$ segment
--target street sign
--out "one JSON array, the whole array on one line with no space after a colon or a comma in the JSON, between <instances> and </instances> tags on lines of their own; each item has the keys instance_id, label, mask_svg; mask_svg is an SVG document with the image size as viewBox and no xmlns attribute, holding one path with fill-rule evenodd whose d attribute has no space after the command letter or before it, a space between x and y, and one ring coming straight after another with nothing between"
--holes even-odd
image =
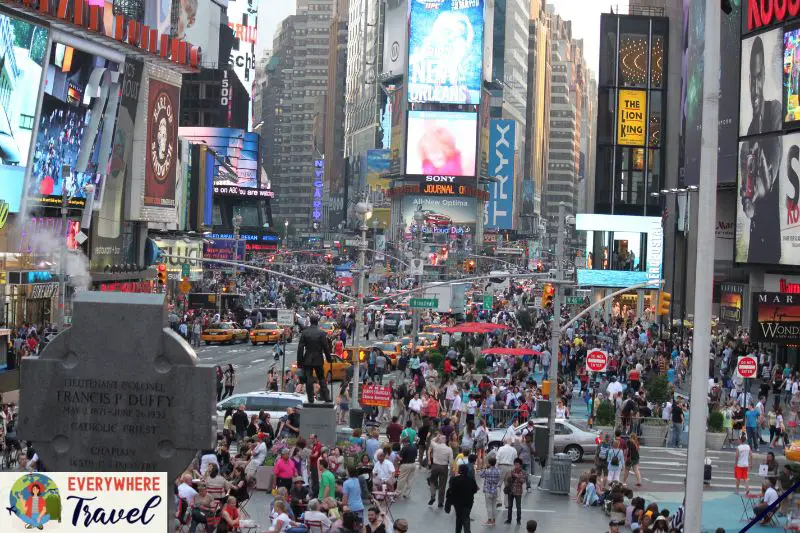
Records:
<instances>
[{"instance_id":1,"label":"street sign","mask_svg":"<svg viewBox=\"0 0 800 533\"><path fill-rule=\"evenodd\" d=\"M294 311L287 309L279 309L277 313L277 321L278 325L283 326L294 326Z\"/></svg>"},{"instance_id":2,"label":"street sign","mask_svg":"<svg viewBox=\"0 0 800 533\"><path fill-rule=\"evenodd\" d=\"M192 283L187 280L182 280L179 285L179 289L181 293L186 294L190 292L192 287Z\"/></svg>"},{"instance_id":3,"label":"street sign","mask_svg":"<svg viewBox=\"0 0 800 533\"><path fill-rule=\"evenodd\" d=\"M605 351L595 349L588 352L586 358L586 365L588 369L593 372L606 372L608 357Z\"/></svg>"},{"instance_id":4,"label":"street sign","mask_svg":"<svg viewBox=\"0 0 800 533\"><path fill-rule=\"evenodd\" d=\"M567 305L582 305L586 302L585 301L584 297L578 296L567 296Z\"/></svg>"},{"instance_id":5,"label":"street sign","mask_svg":"<svg viewBox=\"0 0 800 533\"><path fill-rule=\"evenodd\" d=\"M483 298L483 308L485 309L489 309L493 308L493 296L491 295L484 295Z\"/></svg>"},{"instance_id":6,"label":"street sign","mask_svg":"<svg viewBox=\"0 0 800 533\"><path fill-rule=\"evenodd\" d=\"M438 298L410 298L410 307L416 309L425 309L423 308L433 309L438 307Z\"/></svg>"},{"instance_id":7,"label":"street sign","mask_svg":"<svg viewBox=\"0 0 800 533\"><path fill-rule=\"evenodd\" d=\"M441 346L445 347L449 347L450 345L450 335L444 332L441 336L440 342Z\"/></svg>"},{"instance_id":8,"label":"street sign","mask_svg":"<svg viewBox=\"0 0 800 533\"><path fill-rule=\"evenodd\" d=\"M756 358L750 355L746 355L738 357L737 368L737 372L741 377L746 379L757 377L758 363Z\"/></svg>"},{"instance_id":9,"label":"street sign","mask_svg":"<svg viewBox=\"0 0 800 533\"><path fill-rule=\"evenodd\" d=\"M183 263L181 266L181 276L185 278L185 277L189 277L190 273L189 263Z\"/></svg>"},{"instance_id":10,"label":"street sign","mask_svg":"<svg viewBox=\"0 0 800 533\"><path fill-rule=\"evenodd\" d=\"M79 231L75 236L75 241L79 244L77 245L81 245L88 240L88 236L82 231Z\"/></svg>"}]
</instances>

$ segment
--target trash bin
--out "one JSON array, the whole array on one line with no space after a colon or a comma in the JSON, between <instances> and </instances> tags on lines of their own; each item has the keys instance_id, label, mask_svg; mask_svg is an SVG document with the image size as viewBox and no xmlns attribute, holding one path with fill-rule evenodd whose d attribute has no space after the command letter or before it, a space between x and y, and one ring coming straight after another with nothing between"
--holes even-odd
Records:
<instances>
[{"instance_id":1,"label":"trash bin","mask_svg":"<svg viewBox=\"0 0 800 533\"><path fill-rule=\"evenodd\" d=\"M570 491L570 487L572 460L569 455L562 453L554 455L551 465L551 475L550 492L556 494L564 494L568 495Z\"/></svg>"}]
</instances>

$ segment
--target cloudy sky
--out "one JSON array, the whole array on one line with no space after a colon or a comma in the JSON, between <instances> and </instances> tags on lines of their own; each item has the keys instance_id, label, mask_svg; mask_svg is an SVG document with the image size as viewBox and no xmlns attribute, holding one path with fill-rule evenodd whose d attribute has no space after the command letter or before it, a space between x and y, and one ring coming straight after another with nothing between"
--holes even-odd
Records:
<instances>
[{"instance_id":1,"label":"cloudy sky","mask_svg":"<svg viewBox=\"0 0 800 533\"><path fill-rule=\"evenodd\" d=\"M609 13L611 4L619 7L623 12L627 12L628 0L612 0L608 3L602 0L550 0L549 3L555 6L556 10L564 19L573 21L573 38L583 38L585 42L584 52L589 66L596 74L599 62L599 47L600 13ZM275 28L285 17L295 13L296 0L261 0L259 7L259 45L262 49L271 49L274 32Z\"/></svg>"}]
</instances>

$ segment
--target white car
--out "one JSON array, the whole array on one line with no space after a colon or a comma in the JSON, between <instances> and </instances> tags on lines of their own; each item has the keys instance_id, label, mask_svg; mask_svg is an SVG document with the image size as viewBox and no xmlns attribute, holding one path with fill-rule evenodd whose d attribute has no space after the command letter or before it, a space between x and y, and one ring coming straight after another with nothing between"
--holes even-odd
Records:
<instances>
[{"instance_id":1,"label":"white car","mask_svg":"<svg viewBox=\"0 0 800 533\"><path fill-rule=\"evenodd\" d=\"M599 442L599 432L586 431L572 424L567 419L556 419L555 428L554 449L555 453L565 453L569 455L573 463L578 462L586 455L595 455ZM500 447L506 437L521 437L523 431L527 424L522 424L516 427L502 428L489 431L489 438L488 449L492 450ZM547 426L548 418L533 418L534 426Z\"/></svg>"},{"instance_id":2,"label":"white car","mask_svg":"<svg viewBox=\"0 0 800 533\"><path fill-rule=\"evenodd\" d=\"M285 415L288 407L302 408L303 403L308 397L304 394L285 392L263 391L255 391L248 393L234 394L218 403L216 407L218 428L223 428L225 411L229 408L237 410L240 405L245 405L245 411L248 416L257 415L263 410L270 414L270 420L273 427L277 428L278 420Z\"/></svg>"}]
</instances>

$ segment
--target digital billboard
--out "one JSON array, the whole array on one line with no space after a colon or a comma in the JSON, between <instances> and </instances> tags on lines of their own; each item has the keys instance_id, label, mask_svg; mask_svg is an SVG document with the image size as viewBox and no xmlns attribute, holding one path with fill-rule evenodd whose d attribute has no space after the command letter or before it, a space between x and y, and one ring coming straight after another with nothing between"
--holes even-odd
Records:
<instances>
[{"instance_id":1,"label":"digital billboard","mask_svg":"<svg viewBox=\"0 0 800 533\"><path fill-rule=\"evenodd\" d=\"M176 0L178 5L177 12L177 27L174 36L187 41L200 48L204 64L217 66L219 59L219 45L221 14L221 5L211 0L196 0L190 1Z\"/></svg>"},{"instance_id":2,"label":"digital billboard","mask_svg":"<svg viewBox=\"0 0 800 533\"><path fill-rule=\"evenodd\" d=\"M744 285L737 283L722 283L720 286L719 320L729 325L734 327L741 324L743 303Z\"/></svg>"},{"instance_id":3,"label":"digital billboard","mask_svg":"<svg viewBox=\"0 0 800 533\"><path fill-rule=\"evenodd\" d=\"M32 138L32 131L36 113L36 105L39 93L43 66L46 59L48 38L48 29L16 18L0 15L0 56L2 60L2 89L0 93L0 102L3 112L0 118L0 201L5 201L11 213L19 212L24 184L25 174Z\"/></svg>"},{"instance_id":4,"label":"digital billboard","mask_svg":"<svg viewBox=\"0 0 800 533\"><path fill-rule=\"evenodd\" d=\"M783 120L782 87L783 32L780 27L773 30L742 40L741 77L739 131L740 136L748 136L772 132L781 129Z\"/></svg>"},{"instance_id":5,"label":"digital billboard","mask_svg":"<svg viewBox=\"0 0 800 533\"><path fill-rule=\"evenodd\" d=\"M28 194L33 202L56 206L61 205L64 188L70 205L80 207L85 204L85 186L90 183L95 185L95 209L100 209L120 98L121 77L118 65L103 58L60 43L55 43L47 66L44 93L35 144ZM64 175L64 166L69 167L69 173Z\"/></svg>"},{"instance_id":6,"label":"digital billboard","mask_svg":"<svg viewBox=\"0 0 800 533\"><path fill-rule=\"evenodd\" d=\"M490 124L489 143L489 175L496 180L489 185L489 201L485 203L484 222L484 227L513 230L514 197L515 181L514 177L516 129L516 121L508 119L492 119Z\"/></svg>"},{"instance_id":7,"label":"digital billboard","mask_svg":"<svg viewBox=\"0 0 800 533\"><path fill-rule=\"evenodd\" d=\"M483 56L484 0L411 0L409 33L408 101L418 103L430 102L460 104L478 104L480 100Z\"/></svg>"},{"instance_id":8,"label":"digital billboard","mask_svg":"<svg viewBox=\"0 0 800 533\"><path fill-rule=\"evenodd\" d=\"M800 123L800 25L784 31L783 56L783 122L785 127L791 127Z\"/></svg>"},{"instance_id":9,"label":"digital billboard","mask_svg":"<svg viewBox=\"0 0 800 533\"><path fill-rule=\"evenodd\" d=\"M648 281L658 282L662 277L663 230L661 217L589 214L576 214L576 231L586 231L586 248L584 254L587 268L577 270L579 286L624 287Z\"/></svg>"},{"instance_id":10,"label":"digital billboard","mask_svg":"<svg viewBox=\"0 0 800 533\"><path fill-rule=\"evenodd\" d=\"M179 136L193 144L203 144L215 152L216 158L213 186L215 195L245 197L270 197L274 195L265 174L260 174L258 160L260 138L257 133L231 128L191 127L180 127Z\"/></svg>"},{"instance_id":11,"label":"digital billboard","mask_svg":"<svg viewBox=\"0 0 800 533\"><path fill-rule=\"evenodd\" d=\"M384 32L383 72L393 77L403 75L406 68L406 58L408 47L409 2L414 0L386 0Z\"/></svg>"},{"instance_id":12,"label":"digital billboard","mask_svg":"<svg viewBox=\"0 0 800 533\"><path fill-rule=\"evenodd\" d=\"M795 345L800 343L800 295L792 294L765 292L753 293L752 299L751 322L750 334L752 342L760 342Z\"/></svg>"},{"instance_id":13,"label":"digital billboard","mask_svg":"<svg viewBox=\"0 0 800 533\"><path fill-rule=\"evenodd\" d=\"M389 176L391 164L390 150L375 149L377 150L368 150L362 154L360 169L362 177L361 182L362 188L366 188L369 202L373 207L373 219L377 219L383 228L390 228L390 216L391 200L388 194L391 180Z\"/></svg>"},{"instance_id":14,"label":"digital billboard","mask_svg":"<svg viewBox=\"0 0 800 533\"><path fill-rule=\"evenodd\" d=\"M465 237L470 235L470 241L475 234L477 219L477 202L475 198L468 198L437 197L418 195L408 195L403 197L401 203L400 222L404 226L406 233L412 233L415 227L414 214L420 205L422 206L423 220L422 224L423 233L440 234L448 234L454 237L459 236Z\"/></svg>"},{"instance_id":15,"label":"digital billboard","mask_svg":"<svg viewBox=\"0 0 800 533\"><path fill-rule=\"evenodd\" d=\"M466 112L410 111L408 115L406 165L406 174L412 176L431 176L474 177L476 169L476 148L477 114ZM474 184L474 180L460 180L462 184Z\"/></svg>"}]
</instances>

